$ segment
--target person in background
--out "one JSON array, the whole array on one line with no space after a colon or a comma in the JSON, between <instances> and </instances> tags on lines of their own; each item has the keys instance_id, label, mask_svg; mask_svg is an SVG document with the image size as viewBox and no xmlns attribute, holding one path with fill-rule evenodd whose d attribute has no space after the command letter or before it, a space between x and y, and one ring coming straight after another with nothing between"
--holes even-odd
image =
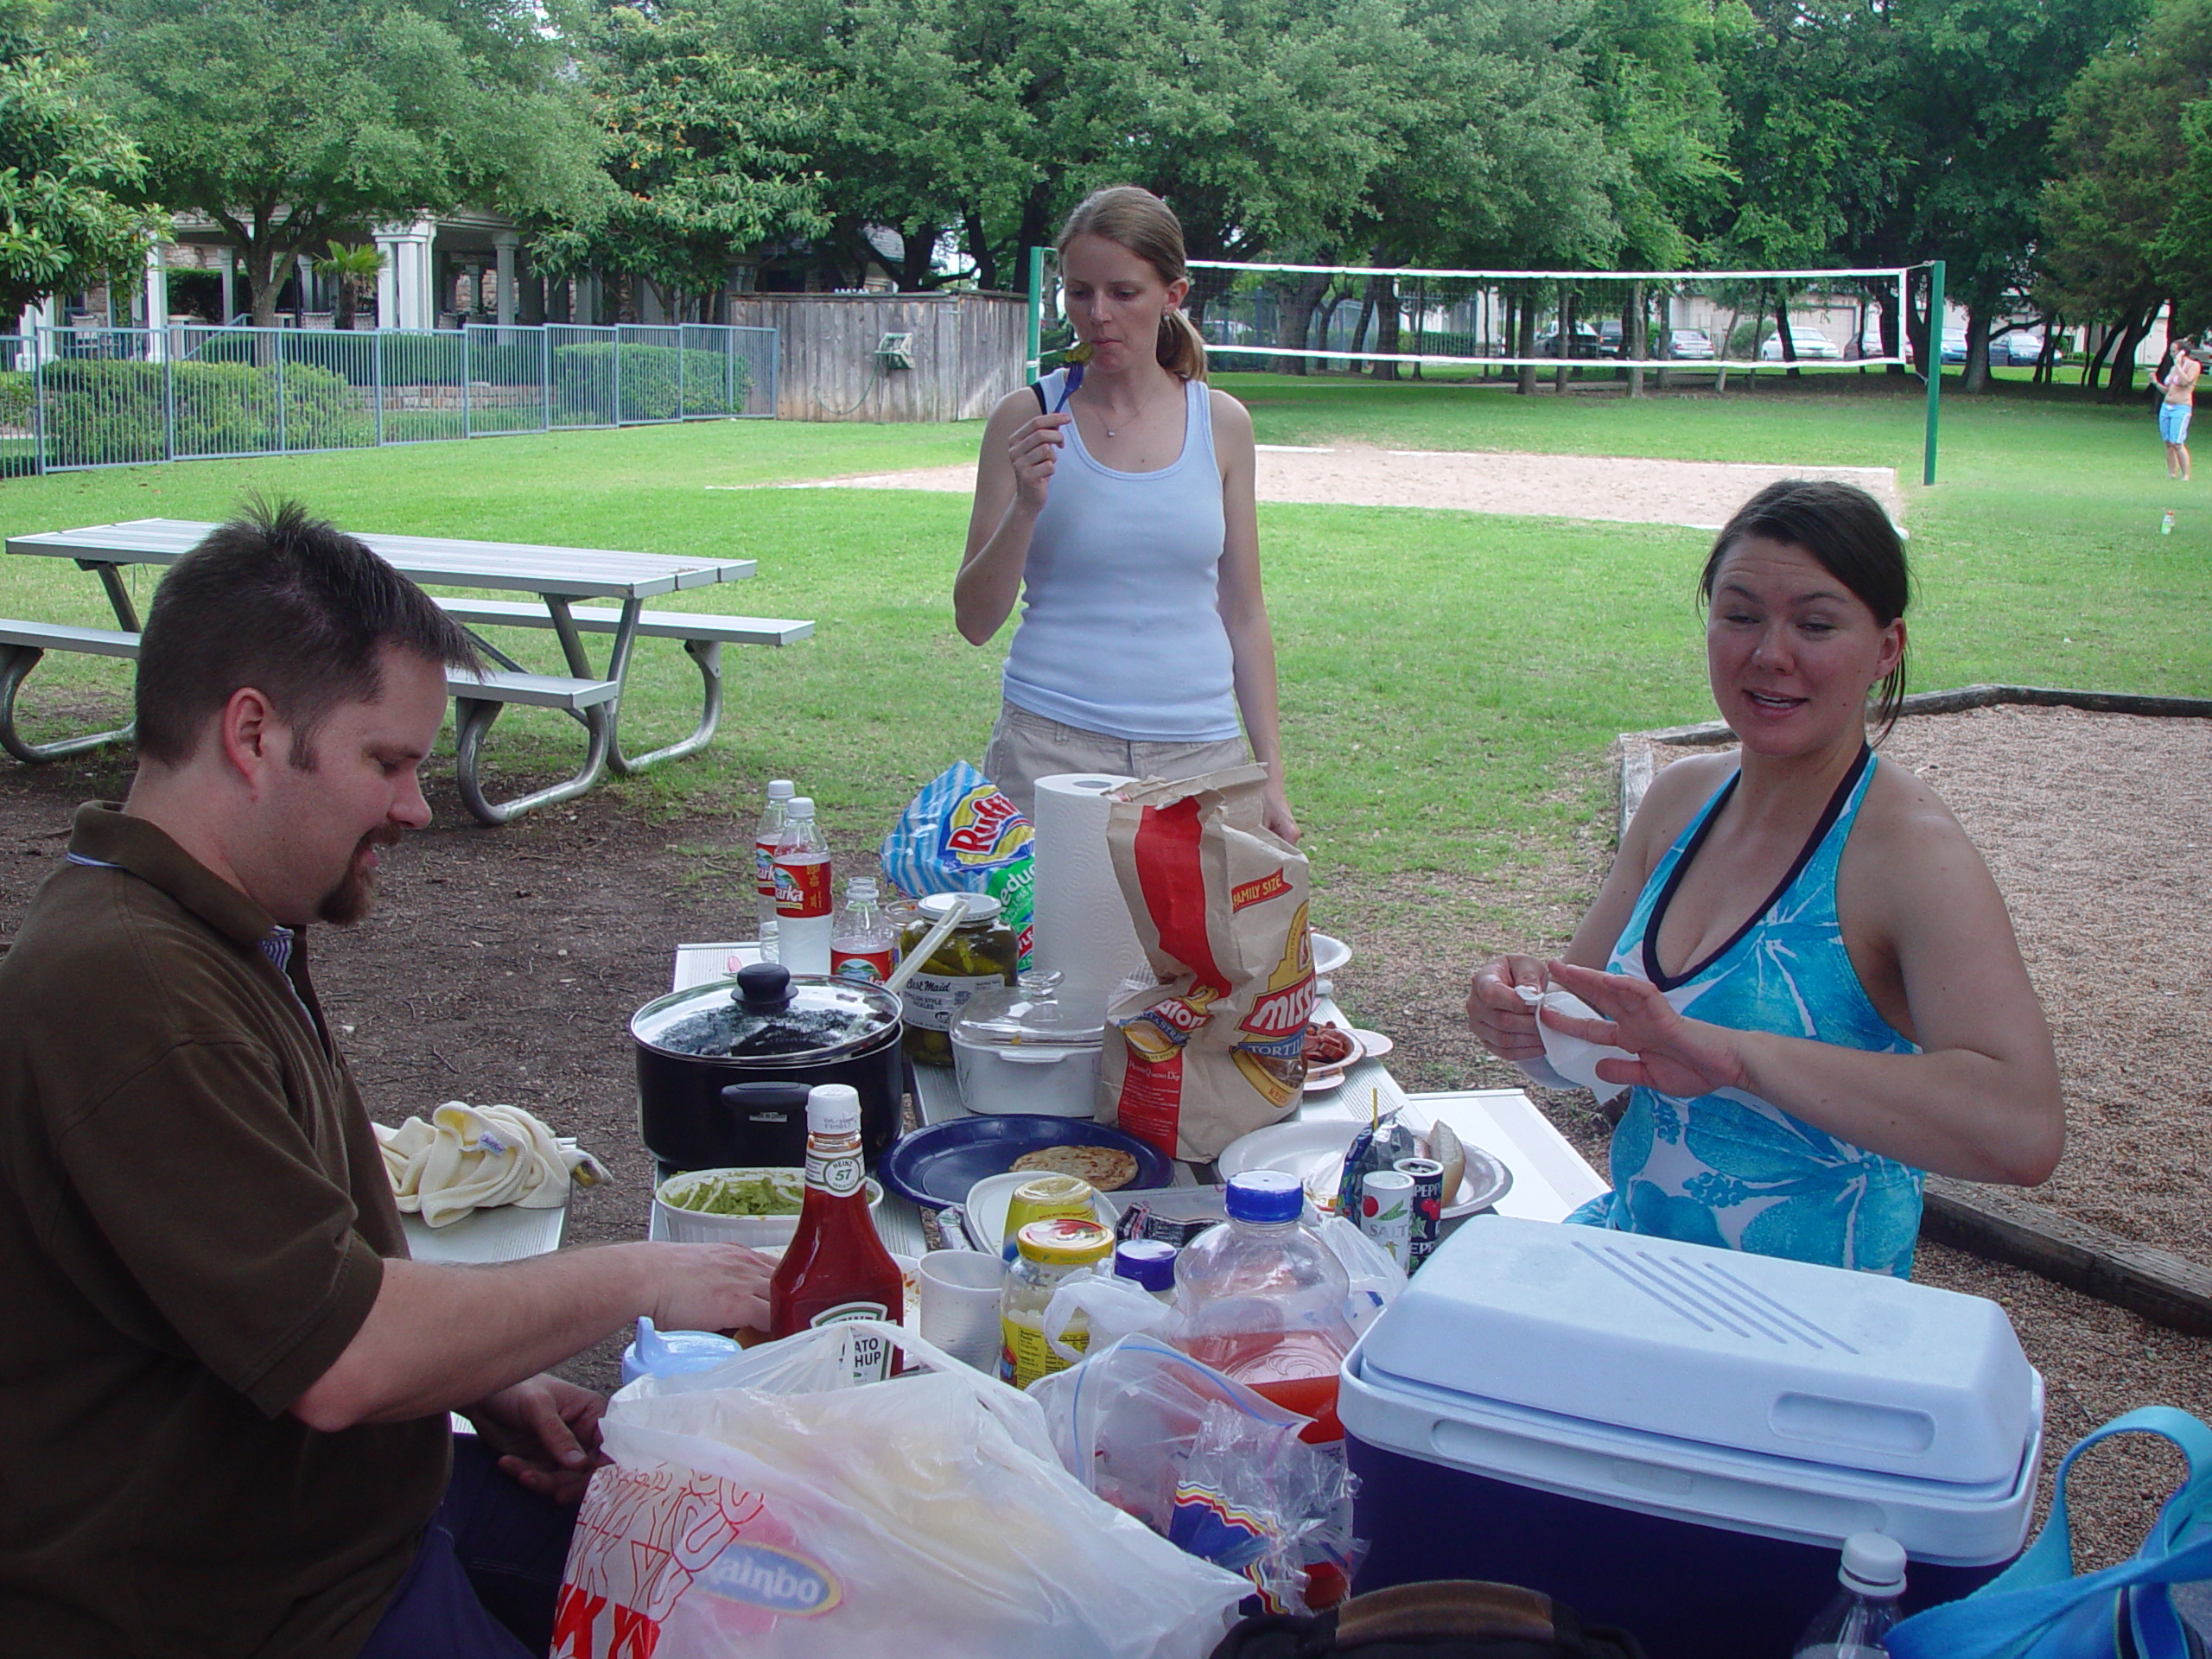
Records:
<instances>
[{"instance_id":1,"label":"person in background","mask_svg":"<svg viewBox=\"0 0 2212 1659\"><path fill-rule=\"evenodd\" d=\"M1058 242L1063 290L1077 340L1065 367L1001 401L986 426L965 556L953 588L957 626L971 644L987 644L1021 600L1025 607L1002 672L1003 704L982 769L1026 813L1033 813L1036 778L1077 770L1182 779L1256 759L1268 765L1267 823L1288 842L1299 838L1283 779L1274 647L1262 589L1255 494L1255 441L1249 414L1231 397L1207 387L1205 344L1179 307L1190 287L1179 224L1164 202L1134 186L1095 192L1070 215Z\"/></svg>"},{"instance_id":2,"label":"person in background","mask_svg":"<svg viewBox=\"0 0 2212 1659\"><path fill-rule=\"evenodd\" d=\"M361 543L287 505L221 526L171 569L152 600L136 685L138 765L126 802L80 807L64 865L39 890L0 969L0 1411L9 1427L0 1535L0 1648L26 1655L498 1659L545 1653L575 1503L594 1461L601 1397L543 1372L644 1314L671 1328L764 1326L767 1263L741 1248L635 1243L480 1268L413 1263L371 1123L307 973L307 925L358 922L368 911L381 850L430 821L417 774L445 716L447 666L475 667L473 644L433 601ZM454 1434L451 1410L467 1414L477 1433Z\"/></svg>"},{"instance_id":3,"label":"person in background","mask_svg":"<svg viewBox=\"0 0 2212 1659\"><path fill-rule=\"evenodd\" d=\"M1547 1027L1629 1053L1599 1063L1599 1077L1631 1089L1610 1144L1611 1189L1570 1219L1635 1232L1905 1276L1910 1273L1926 1170L1975 1181L2034 1185L2050 1176L2063 1148L2063 1109L2051 1038L1997 887L1963 830L1936 794L1903 766L1878 760L1868 742L1869 699L1877 737L1887 732L1903 696L1909 575L1903 545L1880 505L1861 490L1835 482L1787 480L1761 491L1721 531L1703 571L1709 683L1738 751L1676 760L1654 778L1597 899L1560 962L1495 957L1475 972L1467 1017L1490 1052L1555 1084L1523 988L1570 991L1598 1017L1543 1009Z\"/></svg>"},{"instance_id":4,"label":"person in background","mask_svg":"<svg viewBox=\"0 0 2212 1659\"><path fill-rule=\"evenodd\" d=\"M2158 408L2159 429L2165 446L2170 480L2190 480L2190 457L2186 441L2193 413L2194 391L2203 369L2196 353L2196 342L2186 335L2173 341L2170 365L2152 376L2152 384L2162 394Z\"/></svg>"}]
</instances>

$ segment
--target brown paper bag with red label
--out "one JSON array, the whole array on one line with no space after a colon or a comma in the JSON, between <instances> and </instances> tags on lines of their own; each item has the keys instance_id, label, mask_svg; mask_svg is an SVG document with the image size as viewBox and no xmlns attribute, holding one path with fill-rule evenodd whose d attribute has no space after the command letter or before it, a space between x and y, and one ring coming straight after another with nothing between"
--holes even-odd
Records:
<instances>
[{"instance_id":1,"label":"brown paper bag with red label","mask_svg":"<svg viewBox=\"0 0 2212 1659\"><path fill-rule=\"evenodd\" d=\"M1173 783L1147 779L1112 797L1107 834L1117 879L1159 984L1120 994L1109 1005L1102 1071L1102 1117L1179 1160L1211 1160L1233 1139L1283 1119L1300 1104L1305 1077L1303 1044L1314 997L1306 860L1265 826L1262 791L1268 767L1255 764Z\"/></svg>"}]
</instances>

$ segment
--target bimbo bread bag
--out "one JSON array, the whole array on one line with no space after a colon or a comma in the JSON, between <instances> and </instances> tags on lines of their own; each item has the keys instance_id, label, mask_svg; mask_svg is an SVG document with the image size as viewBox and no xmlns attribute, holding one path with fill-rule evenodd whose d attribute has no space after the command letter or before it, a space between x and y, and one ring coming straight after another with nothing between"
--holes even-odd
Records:
<instances>
[{"instance_id":1,"label":"bimbo bread bag","mask_svg":"<svg viewBox=\"0 0 2212 1659\"><path fill-rule=\"evenodd\" d=\"M1314 1001L1306 860L1264 826L1264 765L1250 765L1170 784L1151 779L1118 791L1107 830L1117 878L1147 957L1161 984L1122 993L1110 1003L1102 1071L1104 1118L1179 1160L1209 1160L1233 1139L1284 1118L1300 1103L1306 1074L1302 1044Z\"/></svg>"}]
</instances>

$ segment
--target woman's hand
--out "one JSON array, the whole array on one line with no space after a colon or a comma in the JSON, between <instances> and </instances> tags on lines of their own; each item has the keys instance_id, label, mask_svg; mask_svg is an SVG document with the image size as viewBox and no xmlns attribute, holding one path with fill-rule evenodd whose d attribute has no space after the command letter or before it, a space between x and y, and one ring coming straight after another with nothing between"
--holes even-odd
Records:
<instances>
[{"instance_id":1,"label":"woman's hand","mask_svg":"<svg viewBox=\"0 0 2212 1659\"><path fill-rule=\"evenodd\" d=\"M1065 439L1060 429L1074 418L1065 411L1034 416L1017 430L1007 449L1014 476L1016 499L1033 513L1041 511L1046 502L1050 479L1055 468L1058 454Z\"/></svg>"},{"instance_id":2,"label":"woman's hand","mask_svg":"<svg viewBox=\"0 0 2212 1659\"><path fill-rule=\"evenodd\" d=\"M1267 829L1294 847L1303 835L1293 815L1283 788L1271 780L1264 796L1264 820Z\"/></svg>"},{"instance_id":3,"label":"woman's hand","mask_svg":"<svg viewBox=\"0 0 2212 1659\"><path fill-rule=\"evenodd\" d=\"M1482 964L1475 972L1466 1005L1467 1025L1491 1053L1499 1058L1517 1064L1543 1058L1544 1048L1533 1012L1516 988L1524 985L1541 990L1545 982L1543 965L1531 956L1501 955Z\"/></svg>"},{"instance_id":4,"label":"woman's hand","mask_svg":"<svg viewBox=\"0 0 2212 1659\"><path fill-rule=\"evenodd\" d=\"M1737 1033L1719 1027L1687 1019L1673 1007L1658 988L1639 976L1602 973L1555 961L1548 965L1553 981L1596 1010L1601 1017L1585 1020L1546 1009L1541 1017L1554 1029L1599 1044L1625 1049L1637 1057L1635 1061L1600 1060L1597 1075L1608 1082L1644 1086L1675 1098L1693 1098L1726 1088L1751 1089L1745 1062L1734 1042Z\"/></svg>"}]
</instances>

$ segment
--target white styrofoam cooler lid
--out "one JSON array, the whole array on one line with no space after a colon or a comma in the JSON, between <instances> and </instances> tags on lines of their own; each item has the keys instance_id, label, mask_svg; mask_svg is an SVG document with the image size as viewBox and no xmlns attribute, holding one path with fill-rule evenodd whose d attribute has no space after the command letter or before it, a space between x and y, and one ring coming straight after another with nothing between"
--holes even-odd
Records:
<instances>
[{"instance_id":1,"label":"white styrofoam cooler lid","mask_svg":"<svg viewBox=\"0 0 2212 1659\"><path fill-rule=\"evenodd\" d=\"M1876 1275L1603 1230L1492 1217L1472 1219L1446 1240L1362 1340L1358 1369L1370 1385L1410 1384L1430 1400L1459 1398L1479 1412L1499 1407L1748 1453L1964 1486L2012 1486L2040 1431L2041 1389L2003 1310L1990 1300Z\"/></svg>"}]
</instances>

